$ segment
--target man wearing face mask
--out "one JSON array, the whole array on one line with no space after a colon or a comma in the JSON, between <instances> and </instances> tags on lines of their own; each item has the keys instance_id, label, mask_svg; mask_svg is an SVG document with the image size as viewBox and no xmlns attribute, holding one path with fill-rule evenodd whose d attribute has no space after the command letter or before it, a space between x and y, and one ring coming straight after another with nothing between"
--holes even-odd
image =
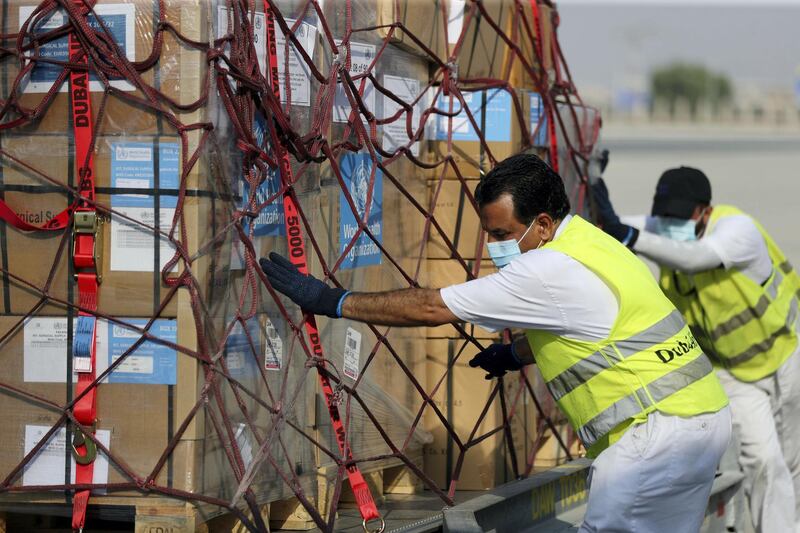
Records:
<instances>
[{"instance_id":1,"label":"man wearing face mask","mask_svg":"<svg viewBox=\"0 0 800 533\"><path fill-rule=\"evenodd\" d=\"M656 188L651 217L626 218L624 224L613 210L602 179L593 188L603 228L638 253L661 265L660 284L665 293L682 313L703 349L717 363L719 378L730 398L734 424L739 431L741 440L740 463L745 474L745 488L756 530L766 532L800 531L798 499L800 492L800 351L798 347L797 296L800 280L782 252L762 226L751 217L731 206L711 206L711 186L706 176L699 170L687 166L668 170L662 175Z\"/></svg>"},{"instance_id":2,"label":"man wearing face mask","mask_svg":"<svg viewBox=\"0 0 800 533\"><path fill-rule=\"evenodd\" d=\"M488 235L488 251L501 271L486 277L441 289L412 288L378 293L352 293L299 273L288 261L275 253L260 262L272 286L309 312L391 326L434 326L464 320L494 331L509 327L525 329L527 334L510 345L495 344L478 354L469 364L488 371L487 380L536 362L554 397L595 460L592 466L587 512L581 531L693 532L700 528L718 462L730 438L730 416L727 398L708 361L676 309L661 292L648 270L630 251L581 217L569 215L569 204L561 178L535 155L516 155L500 163L482 179L475 191L482 226Z\"/></svg>"}]
</instances>

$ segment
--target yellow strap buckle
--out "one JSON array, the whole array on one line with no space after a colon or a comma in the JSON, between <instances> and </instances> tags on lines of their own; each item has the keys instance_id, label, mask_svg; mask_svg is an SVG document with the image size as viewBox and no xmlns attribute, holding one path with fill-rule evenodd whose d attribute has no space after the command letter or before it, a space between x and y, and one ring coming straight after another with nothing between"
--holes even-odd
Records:
<instances>
[{"instance_id":1,"label":"yellow strap buckle","mask_svg":"<svg viewBox=\"0 0 800 533\"><path fill-rule=\"evenodd\" d=\"M96 276L98 284L102 282L102 260L103 242L101 232L102 225L105 219L95 211L76 211L73 216L73 258L84 258L87 251L78 249L77 237L83 235L91 235L93 238L93 243L91 255L93 260L93 269ZM80 270L84 270L90 268L88 265L79 265Z\"/></svg>"}]
</instances>

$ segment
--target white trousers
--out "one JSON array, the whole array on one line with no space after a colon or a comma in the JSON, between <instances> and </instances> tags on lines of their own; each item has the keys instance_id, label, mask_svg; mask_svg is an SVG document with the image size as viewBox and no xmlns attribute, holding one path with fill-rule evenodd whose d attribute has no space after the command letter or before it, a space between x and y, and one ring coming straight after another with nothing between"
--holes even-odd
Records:
<instances>
[{"instance_id":1,"label":"white trousers","mask_svg":"<svg viewBox=\"0 0 800 533\"><path fill-rule=\"evenodd\" d=\"M687 418L651 413L645 423L632 427L614 444L602 452L595 460L590 469L588 505L580 533L677 533L696 533L701 526L719 461L729 443L731 432L731 416L729 406L719 411Z\"/></svg>"},{"instance_id":2,"label":"white trousers","mask_svg":"<svg viewBox=\"0 0 800 533\"><path fill-rule=\"evenodd\" d=\"M717 373L730 399L734 426L738 429L741 442L739 462L745 476L744 487L756 531L766 533L800 532L800 509L798 505L800 493L800 352L796 352L772 375L753 383L741 382L724 370Z\"/></svg>"}]
</instances>

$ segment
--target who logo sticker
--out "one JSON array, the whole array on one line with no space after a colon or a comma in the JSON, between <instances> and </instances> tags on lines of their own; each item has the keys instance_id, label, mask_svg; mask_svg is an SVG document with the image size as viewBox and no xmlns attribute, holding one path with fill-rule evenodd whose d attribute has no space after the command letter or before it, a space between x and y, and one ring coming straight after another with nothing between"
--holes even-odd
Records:
<instances>
[{"instance_id":1,"label":"who logo sticker","mask_svg":"<svg viewBox=\"0 0 800 533\"><path fill-rule=\"evenodd\" d=\"M382 244L382 217L383 195L382 172L376 167L369 212L367 216L367 205L370 189L370 179L374 164L368 153L348 153L341 158L340 168L343 178L357 211L358 218L354 215L343 189L340 193L340 222L339 239L340 243L339 254L343 253L359 230L359 220L365 220L367 226L377 242ZM381 264L381 252L376 242L362 231L341 264L341 270Z\"/></svg>"}]
</instances>

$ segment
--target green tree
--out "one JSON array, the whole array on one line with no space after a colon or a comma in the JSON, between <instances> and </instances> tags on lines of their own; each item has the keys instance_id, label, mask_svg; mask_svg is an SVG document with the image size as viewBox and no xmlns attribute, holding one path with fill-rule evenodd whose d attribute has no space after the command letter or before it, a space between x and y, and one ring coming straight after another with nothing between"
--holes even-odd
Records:
<instances>
[{"instance_id":1,"label":"green tree","mask_svg":"<svg viewBox=\"0 0 800 533\"><path fill-rule=\"evenodd\" d=\"M721 108L732 100L733 90L730 80L724 75L714 73L701 65L677 62L654 70L651 74L650 85L653 104L666 103L670 111L670 115L674 115L677 103L682 101L688 103L692 118L696 116L698 109L701 105L710 105L714 113L718 113Z\"/></svg>"}]
</instances>

